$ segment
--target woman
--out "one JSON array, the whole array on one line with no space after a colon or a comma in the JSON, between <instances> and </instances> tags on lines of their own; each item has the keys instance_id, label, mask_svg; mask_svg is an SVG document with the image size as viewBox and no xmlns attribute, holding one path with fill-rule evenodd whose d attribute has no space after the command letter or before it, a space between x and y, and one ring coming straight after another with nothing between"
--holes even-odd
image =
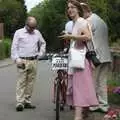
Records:
<instances>
[{"instance_id":1,"label":"woman","mask_svg":"<svg viewBox=\"0 0 120 120\"><path fill-rule=\"evenodd\" d=\"M85 60L85 68L84 70L76 69L72 69L72 77L73 97L73 104L75 108L75 116L74 120L83 120L82 113L83 108L87 108L86 107L98 105L98 103L95 91L92 75L92 66L91 62L86 59ZM82 10L79 2L78 2L74 0L68 0L67 7L68 7L67 12L69 16L73 21L74 23L72 32L71 36L70 34L65 34L60 38L66 39L73 40L73 42L75 42L74 46L71 43L71 47L75 47L78 49L83 49L85 46L84 42L91 40L91 35L89 30L87 21L81 17L79 16L82 16Z\"/></svg>"}]
</instances>

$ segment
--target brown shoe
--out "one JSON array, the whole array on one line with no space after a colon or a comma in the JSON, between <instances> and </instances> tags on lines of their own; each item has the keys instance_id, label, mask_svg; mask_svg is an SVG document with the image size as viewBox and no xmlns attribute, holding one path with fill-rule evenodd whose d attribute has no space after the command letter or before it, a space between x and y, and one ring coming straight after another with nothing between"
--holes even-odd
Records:
<instances>
[{"instance_id":1,"label":"brown shoe","mask_svg":"<svg viewBox=\"0 0 120 120\"><path fill-rule=\"evenodd\" d=\"M89 116L89 109L90 108L86 107L84 109L83 107L82 116L83 114L83 119L90 117Z\"/></svg>"},{"instance_id":2,"label":"brown shoe","mask_svg":"<svg viewBox=\"0 0 120 120\"><path fill-rule=\"evenodd\" d=\"M22 104L17 104L16 107L16 111L18 112L22 112L24 109L24 105Z\"/></svg>"},{"instance_id":3,"label":"brown shoe","mask_svg":"<svg viewBox=\"0 0 120 120\"><path fill-rule=\"evenodd\" d=\"M29 103L25 103L24 106L25 109L35 109L37 107L33 105L32 105Z\"/></svg>"}]
</instances>

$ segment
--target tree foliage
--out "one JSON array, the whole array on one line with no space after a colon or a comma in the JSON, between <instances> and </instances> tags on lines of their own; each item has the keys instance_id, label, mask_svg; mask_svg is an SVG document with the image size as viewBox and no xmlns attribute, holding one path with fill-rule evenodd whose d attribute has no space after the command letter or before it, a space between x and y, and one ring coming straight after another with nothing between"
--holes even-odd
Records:
<instances>
[{"instance_id":1,"label":"tree foliage","mask_svg":"<svg viewBox=\"0 0 120 120\"><path fill-rule=\"evenodd\" d=\"M107 21L110 29L110 38L112 42L113 40L113 42L119 39L120 41L120 0L108 0L108 9L109 7L108 12L109 20Z\"/></svg>"},{"instance_id":2,"label":"tree foliage","mask_svg":"<svg viewBox=\"0 0 120 120\"><path fill-rule=\"evenodd\" d=\"M65 13L65 4L66 0L45 0L33 9L32 10L29 14L35 16L37 19L38 23L38 27L43 34L47 42L48 47L47 48L51 50L53 49L57 50L62 47L62 41L59 40L57 36L61 34L60 33L64 28L64 24L66 20Z\"/></svg>"},{"instance_id":3,"label":"tree foliage","mask_svg":"<svg viewBox=\"0 0 120 120\"><path fill-rule=\"evenodd\" d=\"M23 27L26 17L26 7L24 5L24 0L1 0L0 5L0 22L3 22L5 26L5 35L8 36L12 36L14 34L15 30L21 27Z\"/></svg>"},{"instance_id":4,"label":"tree foliage","mask_svg":"<svg viewBox=\"0 0 120 120\"><path fill-rule=\"evenodd\" d=\"M119 31L120 25L120 21L119 23L120 19L120 0L90 0L89 2L94 12L96 13L104 19L108 25L109 31L109 37L111 41L112 42L117 41L115 40L120 39L120 29Z\"/></svg>"},{"instance_id":5,"label":"tree foliage","mask_svg":"<svg viewBox=\"0 0 120 120\"><path fill-rule=\"evenodd\" d=\"M60 47L60 42L57 37L62 30L64 29L64 25L66 21L65 9L66 1L67 0L44 0L44 1L34 8L32 10L29 14L32 15L36 17L38 21L38 27L42 33L43 33L46 40L48 46L54 49L56 49ZM91 6L92 10L104 19L108 25L109 31L109 37L112 42L120 38L120 29L119 31L120 25L120 0L89 0L89 2Z\"/></svg>"}]
</instances>

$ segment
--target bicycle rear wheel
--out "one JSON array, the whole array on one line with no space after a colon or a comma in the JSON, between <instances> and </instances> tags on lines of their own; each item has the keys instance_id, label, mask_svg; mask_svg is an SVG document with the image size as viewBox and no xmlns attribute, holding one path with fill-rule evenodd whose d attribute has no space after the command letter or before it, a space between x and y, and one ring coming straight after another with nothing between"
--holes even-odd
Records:
<instances>
[{"instance_id":1,"label":"bicycle rear wheel","mask_svg":"<svg viewBox=\"0 0 120 120\"><path fill-rule=\"evenodd\" d=\"M58 79L56 87L56 120L59 120L60 118L60 84Z\"/></svg>"}]
</instances>

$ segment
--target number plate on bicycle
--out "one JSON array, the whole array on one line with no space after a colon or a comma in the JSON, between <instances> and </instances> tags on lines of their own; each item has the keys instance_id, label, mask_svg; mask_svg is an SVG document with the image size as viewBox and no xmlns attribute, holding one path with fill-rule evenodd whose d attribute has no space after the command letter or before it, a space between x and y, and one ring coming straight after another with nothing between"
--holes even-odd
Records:
<instances>
[{"instance_id":1,"label":"number plate on bicycle","mask_svg":"<svg viewBox=\"0 0 120 120\"><path fill-rule=\"evenodd\" d=\"M66 70L68 67L68 59L67 58L57 57L53 57L52 60L52 70Z\"/></svg>"}]
</instances>

